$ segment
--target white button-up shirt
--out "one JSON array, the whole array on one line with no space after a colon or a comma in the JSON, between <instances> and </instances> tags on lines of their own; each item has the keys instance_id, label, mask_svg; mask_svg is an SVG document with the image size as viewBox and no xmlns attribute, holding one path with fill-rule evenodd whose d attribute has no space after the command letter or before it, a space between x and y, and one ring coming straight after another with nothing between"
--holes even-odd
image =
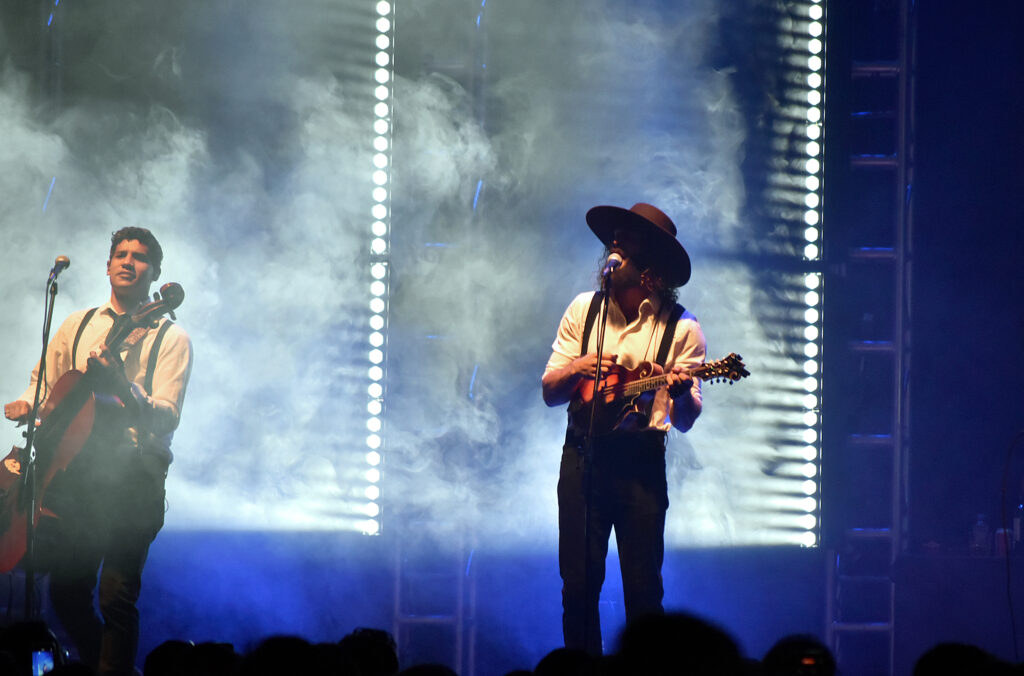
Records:
<instances>
[{"instance_id":1,"label":"white button-up shirt","mask_svg":"<svg viewBox=\"0 0 1024 676\"><path fill-rule=\"evenodd\" d=\"M170 461L170 446L173 432L178 425L185 392L192 368L192 346L187 333L176 324L172 324L164 335L152 379L153 392L147 393L144 388L151 349L157 334L157 328L149 330L141 341L131 346L121 344L120 355L125 367L125 372L140 410L140 426L127 431L126 444L139 445L140 431L147 433L147 450L166 453L166 460ZM76 335L87 310L81 310L71 314L52 337L47 350L46 369L41 395L41 406L59 378L72 369L73 364L80 371L85 371L90 351L96 351L103 344L117 316L109 301L97 309L83 330L73 362L71 353ZM29 386L19 399L32 404L40 368L38 362L33 370Z\"/></svg>"},{"instance_id":2,"label":"white button-up shirt","mask_svg":"<svg viewBox=\"0 0 1024 676\"><path fill-rule=\"evenodd\" d=\"M660 301L657 297L650 297L641 302L638 317L629 323L613 298L609 304L608 321L604 338L604 355L618 355L617 363L631 371L644 361L652 362L656 359L671 308L662 309ZM585 350L581 344L586 316L595 292L587 292L579 295L571 302L562 317L544 374L564 367L580 356L597 350L600 314L595 318ZM696 316L685 310L677 324L664 368L667 372L676 364L690 369L703 363L706 355L706 341ZM650 426L666 432L671 426L674 403L665 386L656 392L651 411ZM701 379L695 378L690 392L699 410L701 399ZM692 421L682 426L687 429Z\"/></svg>"}]
</instances>

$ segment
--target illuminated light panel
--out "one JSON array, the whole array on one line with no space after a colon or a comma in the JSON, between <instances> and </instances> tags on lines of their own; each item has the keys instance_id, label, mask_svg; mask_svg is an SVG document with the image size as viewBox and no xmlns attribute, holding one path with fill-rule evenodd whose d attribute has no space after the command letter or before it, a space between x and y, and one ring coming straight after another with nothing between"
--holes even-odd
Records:
<instances>
[{"instance_id":1,"label":"illuminated light panel","mask_svg":"<svg viewBox=\"0 0 1024 676\"><path fill-rule=\"evenodd\" d=\"M823 5L816 3L806 5L807 19L807 71L805 72L807 111L805 157L804 169L806 173L804 203L806 207L803 219L807 227L804 232L804 259L809 262L819 262L821 258L822 220L823 125L822 110L824 95L824 76L825 30ZM818 392L820 388L821 336L820 324L823 299L822 276L821 272L808 272L803 279L807 291L804 296L805 312L803 371L808 375L804 380L803 419L805 428L801 436L806 444L801 453L805 462L802 472L806 479L802 486L803 492L809 496L819 494L821 416ZM807 517L799 524L808 531L801 542L806 546L814 546L818 540L816 530L819 525L817 517L811 513L818 509L817 499L808 496Z\"/></svg>"},{"instance_id":2,"label":"illuminated light panel","mask_svg":"<svg viewBox=\"0 0 1024 676\"><path fill-rule=\"evenodd\" d=\"M362 510L369 519L360 523L359 530L368 535L376 535L381 531L379 496L384 443L384 400L387 357L387 317L390 275L389 271L390 195L392 132L392 89L394 77L393 66L393 3L381 0L375 6L377 16L374 43L378 50L374 58L377 68L372 75L375 82L373 111L375 118L372 125L372 146L374 151L370 176L373 186L371 194L374 204L371 210L369 285L371 316L369 322L367 362L371 365L366 373L369 380L366 425L369 434L366 438L367 453L365 459L368 468L364 476L369 485L363 490L368 502Z\"/></svg>"}]
</instances>

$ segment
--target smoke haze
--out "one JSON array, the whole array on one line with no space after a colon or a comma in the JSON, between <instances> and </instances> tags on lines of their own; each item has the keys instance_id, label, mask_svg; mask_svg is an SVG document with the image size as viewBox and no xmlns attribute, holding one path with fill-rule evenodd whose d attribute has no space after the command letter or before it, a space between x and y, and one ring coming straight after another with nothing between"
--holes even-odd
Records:
<instances>
[{"instance_id":1,"label":"smoke haze","mask_svg":"<svg viewBox=\"0 0 1024 676\"><path fill-rule=\"evenodd\" d=\"M178 317L195 344L196 359L169 480L168 529L350 529L360 504L366 415L372 93L373 13L358 4L207 3L194 0L172 6L155 2L62 4L63 67L56 87L39 66L35 18L4 9L0 166L3 172L2 313L11 319L0 330L7 357L0 369L9 400L21 392L36 358L44 278L55 255L68 254L75 263L62 279L57 315L100 303L109 295L102 271L111 232L129 223L153 229L166 250L162 281L179 281L187 293ZM561 3L416 2L396 7L393 203L383 497L385 529L390 515L414 515L440 536L465 529L496 546L552 548L556 523L554 489L565 414L540 402L539 380L561 312L575 293L592 288L601 247L583 223L585 210L597 204L655 203L674 218L696 267L679 299L703 321L711 359L741 351L752 371L787 372L796 363L781 336L761 323L765 293L745 263L721 259L721 252L761 246L744 217L748 198L741 170L750 128L736 90L735 65L716 63L722 32L720 2L675 3L580 0ZM734 390L707 388L705 414L691 434L672 437L670 542L698 545L779 541L777 533L748 515L751 491L774 448L774 422L757 405L783 396L748 382Z\"/></svg>"}]
</instances>

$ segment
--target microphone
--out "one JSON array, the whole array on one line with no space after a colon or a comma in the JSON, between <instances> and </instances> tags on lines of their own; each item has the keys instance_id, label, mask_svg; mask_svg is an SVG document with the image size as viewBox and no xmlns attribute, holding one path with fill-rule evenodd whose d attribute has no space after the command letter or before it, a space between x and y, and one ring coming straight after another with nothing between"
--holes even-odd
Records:
<instances>
[{"instance_id":1,"label":"microphone","mask_svg":"<svg viewBox=\"0 0 1024 676\"><path fill-rule=\"evenodd\" d=\"M617 253L611 253L608 258L602 272L602 277L606 277L623 264L623 258Z\"/></svg>"},{"instance_id":2,"label":"microphone","mask_svg":"<svg viewBox=\"0 0 1024 676\"><path fill-rule=\"evenodd\" d=\"M70 266L70 260L68 256L61 255L56 258L54 266L51 270L48 283L54 282L62 271Z\"/></svg>"}]
</instances>

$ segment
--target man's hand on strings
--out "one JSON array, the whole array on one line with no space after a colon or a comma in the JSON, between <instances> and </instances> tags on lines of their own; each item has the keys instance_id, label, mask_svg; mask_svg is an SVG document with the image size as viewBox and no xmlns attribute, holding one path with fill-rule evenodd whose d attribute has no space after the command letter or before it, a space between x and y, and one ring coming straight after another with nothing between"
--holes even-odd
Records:
<instances>
[{"instance_id":1,"label":"man's hand on strings","mask_svg":"<svg viewBox=\"0 0 1024 676\"><path fill-rule=\"evenodd\" d=\"M689 392L693 385L693 380L683 366L675 365L666 375L666 382L668 386L669 395L674 399L683 395Z\"/></svg>"},{"instance_id":2,"label":"man's hand on strings","mask_svg":"<svg viewBox=\"0 0 1024 676\"><path fill-rule=\"evenodd\" d=\"M119 355L113 353L104 343L95 351L91 351L88 362L88 370L97 378L98 390L117 396L128 409L134 411L136 403L131 391L131 386L125 374L124 365Z\"/></svg>"},{"instance_id":3,"label":"man's hand on strings","mask_svg":"<svg viewBox=\"0 0 1024 676\"><path fill-rule=\"evenodd\" d=\"M97 371L96 377L104 378L113 377L119 372L123 378L123 363L119 356L110 351L106 344L101 344L98 349L89 353L88 368Z\"/></svg>"},{"instance_id":4,"label":"man's hand on strings","mask_svg":"<svg viewBox=\"0 0 1024 676\"><path fill-rule=\"evenodd\" d=\"M577 358L573 362L573 371L580 376L591 379L595 378L597 369L597 353L593 352ZM603 354L601 362L601 370L602 374L606 374L617 364L617 355L613 354Z\"/></svg>"},{"instance_id":5,"label":"man's hand on strings","mask_svg":"<svg viewBox=\"0 0 1024 676\"><path fill-rule=\"evenodd\" d=\"M594 379L596 375L597 361L596 352L579 357L559 368L545 373L542 379L542 390L545 403L549 406L553 406L565 403L575 394L584 379ZM601 363L602 376L616 365L617 355L611 354L604 354Z\"/></svg>"},{"instance_id":6,"label":"man's hand on strings","mask_svg":"<svg viewBox=\"0 0 1024 676\"><path fill-rule=\"evenodd\" d=\"M31 410L31 404L22 400L17 400L4 405L4 411L5 417L10 420L16 421L20 424L26 423Z\"/></svg>"}]
</instances>

